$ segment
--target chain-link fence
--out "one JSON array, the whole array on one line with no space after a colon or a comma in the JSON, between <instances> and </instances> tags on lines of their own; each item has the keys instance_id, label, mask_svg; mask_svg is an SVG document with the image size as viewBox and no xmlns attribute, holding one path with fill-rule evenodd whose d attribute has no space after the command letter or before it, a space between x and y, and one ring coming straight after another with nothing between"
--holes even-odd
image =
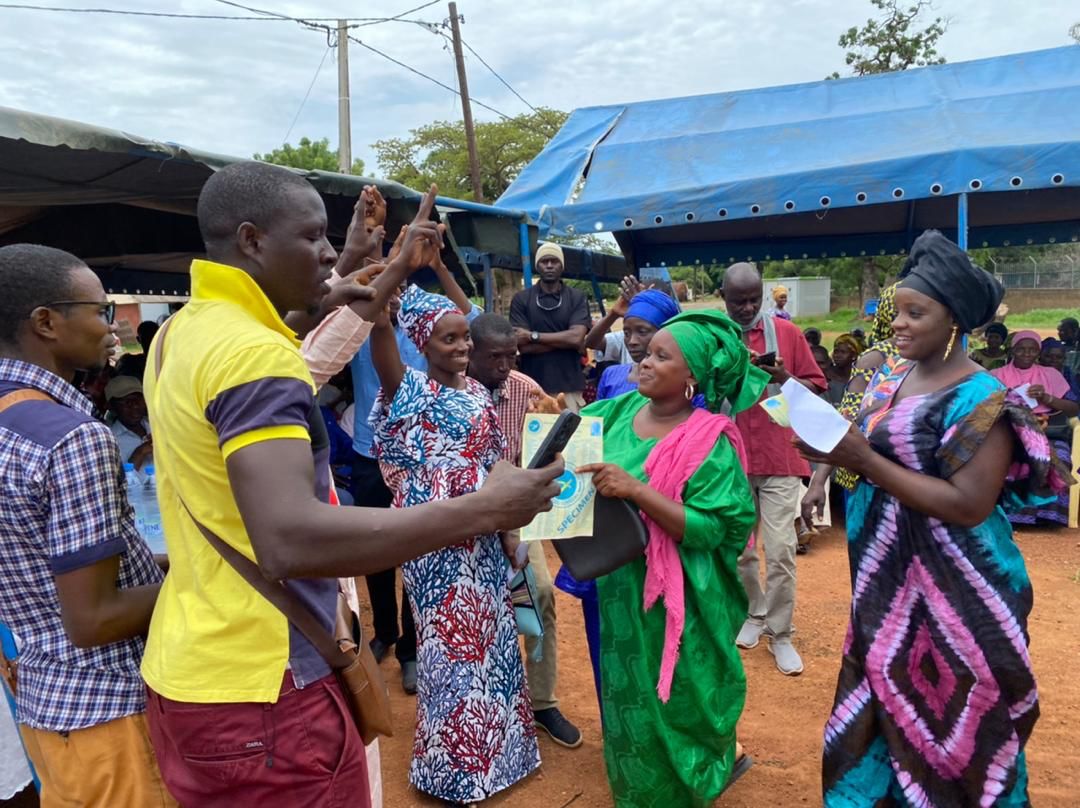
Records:
<instances>
[{"instance_id":1,"label":"chain-link fence","mask_svg":"<svg viewBox=\"0 0 1080 808\"><path fill-rule=\"evenodd\" d=\"M1025 262L1004 264L1000 263L993 267L989 267L1007 289L1080 289L1080 261L1039 261L1032 259Z\"/></svg>"}]
</instances>

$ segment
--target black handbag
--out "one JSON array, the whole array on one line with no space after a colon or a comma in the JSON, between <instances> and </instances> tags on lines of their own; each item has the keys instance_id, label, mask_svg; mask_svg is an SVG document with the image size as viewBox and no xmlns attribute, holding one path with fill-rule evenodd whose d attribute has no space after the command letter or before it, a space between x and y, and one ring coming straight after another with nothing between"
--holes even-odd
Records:
<instances>
[{"instance_id":1,"label":"black handbag","mask_svg":"<svg viewBox=\"0 0 1080 808\"><path fill-rule=\"evenodd\" d=\"M643 556L648 540L648 532L636 506L626 500L597 495L594 505L593 536L566 538L552 542L563 563L574 578L580 581L593 580L609 573Z\"/></svg>"}]
</instances>

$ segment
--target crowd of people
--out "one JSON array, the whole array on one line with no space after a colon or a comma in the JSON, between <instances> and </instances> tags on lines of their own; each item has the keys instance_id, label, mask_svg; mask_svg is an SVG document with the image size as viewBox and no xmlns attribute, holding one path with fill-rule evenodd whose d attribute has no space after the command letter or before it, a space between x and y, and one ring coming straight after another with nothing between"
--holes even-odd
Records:
<instances>
[{"instance_id":1,"label":"crowd of people","mask_svg":"<svg viewBox=\"0 0 1080 808\"><path fill-rule=\"evenodd\" d=\"M417 697L409 783L419 792L455 805L478 803L527 779L541 764L538 730L573 750L583 734L558 708L555 586L581 598L602 720L607 777L618 808L709 805L753 765L737 736L747 688L741 656L765 642L780 675L802 674L795 623L799 535L824 505L830 479L845 498L853 597L833 711L824 717L823 802L833 808L882 805L1027 805L1025 746L1039 712L1025 629L1033 595L1009 520L1054 509L1072 478L1055 447L1054 419L1078 413L1071 366L1080 329L1065 321L1060 342L986 326L986 348L967 353L962 344L991 321L1004 295L1000 285L939 232L917 238L900 279L883 294L869 339L843 334L830 352L791 321L784 287L774 287L769 309L757 267L735 263L723 275L723 308L682 311L672 295L626 277L610 314L594 324L583 293L563 282L563 251L546 243L536 253L538 282L514 296L509 318L477 309L441 260L444 229L433 219L434 187L392 244L385 244L386 203L374 187L363 190L340 255L330 244L323 200L301 175L252 161L226 166L205 183L197 208L206 257L192 262L192 299L159 329L139 329L145 352L102 381L116 350L115 310L96 275L74 255L36 244L0 247L0 520L7 540L0 562L0 617L18 645L15 716L46 805L370 805L374 772L334 671L307 633L262 595L251 576L278 584L330 632L341 588L364 575L373 613L372 652L379 662L394 649L404 691ZM649 534L644 554L593 582L550 573L541 542L522 542L518 530L552 505L564 463L522 470L522 430L527 414L555 398L566 408L603 419L604 459L578 468L602 495L631 502ZM832 452L817 452L757 405L790 381L837 405L853 425ZM154 556L136 530L124 486L124 464L154 466L167 556ZM527 564L534 572L542 631L521 650L508 580ZM605 367L591 390L581 363L586 346L604 350ZM440 294L411 282L422 267L436 272ZM97 403L75 385L100 382Z\"/></svg>"}]
</instances>

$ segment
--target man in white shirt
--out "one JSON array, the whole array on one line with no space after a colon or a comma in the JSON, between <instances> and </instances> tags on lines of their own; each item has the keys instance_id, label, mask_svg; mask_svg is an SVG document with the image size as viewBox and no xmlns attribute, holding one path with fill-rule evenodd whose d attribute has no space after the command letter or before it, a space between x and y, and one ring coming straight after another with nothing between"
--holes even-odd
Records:
<instances>
[{"instance_id":1,"label":"man in white shirt","mask_svg":"<svg viewBox=\"0 0 1080 808\"><path fill-rule=\"evenodd\" d=\"M110 411L116 418L110 425L119 445L121 462L134 464L137 470L153 463L153 448L149 421L141 383L137 378L129 376L119 376L114 378L106 385L105 396Z\"/></svg>"}]
</instances>

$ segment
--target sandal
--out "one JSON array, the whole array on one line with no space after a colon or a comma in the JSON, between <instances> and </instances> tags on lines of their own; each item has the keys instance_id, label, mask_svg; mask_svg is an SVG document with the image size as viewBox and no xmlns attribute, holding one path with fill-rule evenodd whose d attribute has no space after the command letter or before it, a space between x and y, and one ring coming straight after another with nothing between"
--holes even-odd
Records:
<instances>
[{"instance_id":1,"label":"sandal","mask_svg":"<svg viewBox=\"0 0 1080 808\"><path fill-rule=\"evenodd\" d=\"M753 766L753 760L749 755L742 751L741 744L737 744L737 756L730 778L721 791L720 796L725 792Z\"/></svg>"}]
</instances>

